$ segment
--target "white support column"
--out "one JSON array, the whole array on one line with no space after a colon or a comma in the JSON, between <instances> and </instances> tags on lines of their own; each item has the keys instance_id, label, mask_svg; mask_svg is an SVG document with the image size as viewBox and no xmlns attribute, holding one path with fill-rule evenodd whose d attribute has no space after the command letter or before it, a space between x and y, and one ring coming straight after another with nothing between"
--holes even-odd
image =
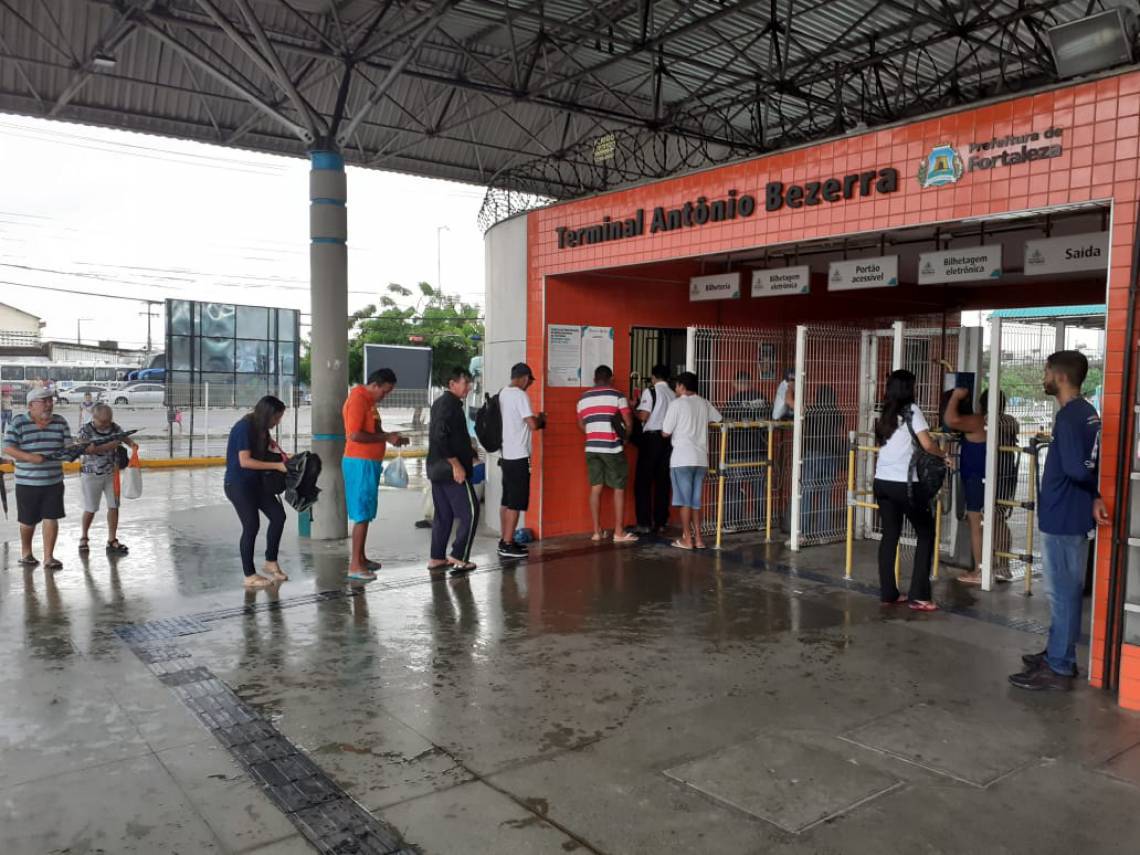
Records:
<instances>
[{"instance_id":1,"label":"white support column","mask_svg":"<svg viewBox=\"0 0 1140 855\"><path fill-rule=\"evenodd\" d=\"M210 407L209 392L209 382L204 382L204 394L203 398L204 404L204 456L209 457L210 453L209 422L209 411Z\"/></svg>"},{"instance_id":2,"label":"white support column","mask_svg":"<svg viewBox=\"0 0 1140 855\"><path fill-rule=\"evenodd\" d=\"M311 325L312 449L322 459L322 472L318 483L323 492L320 501L313 506L312 538L324 540L341 539L347 537L347 518L341 462L345 441L341 412L348 385L347 330L347 246L346 178L343 159L338 152L314 151L311 155L310 190L310 217Z\"/></svg>"},{"instance_id":3,"label":"white support column","mask_svg":"<svg viewBox=\"0 0 1140 855\"><path fill-rule=\"evenodd\" d=\"M993 585L993 559L995 524L997 518L996 495L1000 414L1000 404L1001 334L1002 321L1000 317L991 317L990 362L987 387L990 391L988 397L983 517L982 568L982 590L991 592Z\"/></svg>"},{"instance_id":4,"label":"white support column","mask_svg":"<svg viewBox=\"0 0 1140 855\"><path fill-rule=\"evenodd\" d=\"M1055 321L1055 338L1054 351L1058 351L1065 350L1066 338L1066 323L1062 320Z\"/></svg>"},{"instance_id":5,"label":"white support column","mask_svg":"<svg viewBox=\"0 0 1140 855\"><path fill-rule=\"evenodd\" d=\"M801 483L805 381L806 349L806 326L800 324L796 329L794 395L792 459L791 481L790 546L792 551L798 551L801 525Z\"/></svg>"},{"instance_id":6,"label":"white support column","mask_svg":"<svg viewBox=\"0 0 1140 855\"><path fill-rule=\"evenodd\" d=\"M904 350L905 345L904 330L904 321L898 320L892 325L893 335L892 371L896 371L903 368Z\"/></svg>"},{"instance_id":7,"label":"white support column","mask_svg":"<svg viewBox=\"0 0 1140 855\"><path fill-rule=\"evenodd\" d=\"M686 328L686 371L696 373L696 356L695 352L696 334L696 327L690 326Z\"/></svg>"}]
</instances>

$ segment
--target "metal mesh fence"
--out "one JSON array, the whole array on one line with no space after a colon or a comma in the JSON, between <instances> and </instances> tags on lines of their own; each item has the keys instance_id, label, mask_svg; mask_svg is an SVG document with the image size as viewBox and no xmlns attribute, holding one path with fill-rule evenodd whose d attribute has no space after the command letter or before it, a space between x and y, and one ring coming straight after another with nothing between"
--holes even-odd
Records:
<instances>
[{"instance_id":1,"label":"metal mesh fence","mask_svg":"<svg viewBox=\"0 0 1140 855\"><path fill-rule=\"evenodd\" d=\"M308 450L311 439L311 401L294 383L273 384L262 379L258 384L181 384L139 383L103 391L87 400L65 394L57 397L56 412L65 417L74 431L90 419L93 403L104 402L112 406L114 419L123 429L139 431L135 436L142 455L151 458L214 457L224 455L229 432L263 395L275 395L286 404L287 410L277 429L277 442L288 452ZM397 430L410 437L413 449L426 445L428 409L428 394L423 391L411 391L401 399L398 390L382 401L380 406L382 423L386 430Z\"/></svg>"},{"instance_id":2,"label":"metal mesh fence","mask_svg":"<svg viewBox=\"0 0 1140 855\"><path fill-rule=\"evenodd\" d=\"M754 328L698 327L691 330L692 353L691 362L700 381L700 393L720 411L726 421L755 423L771 419L774 399L786 370L793 363L794 331L786 328ZM790 462L789 432L780 430L773 433L772 465L769 470L768 428L758 425L728 430L725 458L722 523L726 532L763 530L767 512L767 478L773 478L771 494L776 518L787 520L777 509L786 508L786 477ZM718 476L706 479L702 505L714 511L705 515L703 529L707 534L715 530L717 501L719 493ZM722 430L718 426L709 428L709 450L710 469L716 469L721 458Z\"/></svg>"},{"instance_id":3,"label":"metal mesh fence","mask_svg":"<svg viewBox=\"0 0 1140 855\"><path fill-rule=\"evenodd\" d=\"M800 476L799 545L818 545L843 540L846 531L845 516L847 436L858 420L860 404L860 359L864 338L861 329L849 327L810 326L805 330L802 386L804 401L796 401L796 408L802 418L802 442Z\"/></svg>"}]
</instances>

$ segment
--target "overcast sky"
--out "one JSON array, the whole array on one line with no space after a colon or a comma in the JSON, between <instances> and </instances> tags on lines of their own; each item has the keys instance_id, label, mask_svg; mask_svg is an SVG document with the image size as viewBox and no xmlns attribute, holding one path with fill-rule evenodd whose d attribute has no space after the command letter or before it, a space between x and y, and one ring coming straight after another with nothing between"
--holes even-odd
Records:
<instances>
[{"instance_id":1,"label":"overcast sky","mask_svg":"<svg viewBox=\"0 0 1140 855\"><path fill-rule=\"evenodd\" d=\"M308 312L308 162L138 134L0 115L0 301L41 316L49 338L75 341L77 318L93 318L82 323L82 340L117 339L123 346L142 347L146 336L145 299L185 298L293 308ZM483 305L483 237L476 220L483 196L482 188L349 167L348 172L349 311L372 302L389 281L408 285L437 279L437 226L448 226L442 234L442 281L446 290ZM152 326L156 349L162 348L162 318ZM44 286L82 292L78 295L46 290ZM101 299L95 295L129 297L135 300Z\"/></svg>"}]
</instances>

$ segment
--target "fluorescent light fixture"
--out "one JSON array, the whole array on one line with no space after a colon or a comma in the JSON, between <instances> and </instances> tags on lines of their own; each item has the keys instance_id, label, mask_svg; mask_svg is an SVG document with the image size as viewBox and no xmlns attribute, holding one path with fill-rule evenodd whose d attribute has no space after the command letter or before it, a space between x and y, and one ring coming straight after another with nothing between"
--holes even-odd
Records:
<instances>
[{"instance_id":1,"label":"fluorescent light fixture","mask_svg":"<svg viewBox=\"0 0 1140 855\"><path fill-rule=\"evenodd\" d=\"M1062 79L1091 73L1133 61L1132 41L1135 30L1135 19L1132 11L1115 8L1071 22L1050 28L1047 32L1058 74Z\"/></svg>"},{"instance_id":2,"label":"fluorescent light fixture","mask_svg":"<svg viewBox=\"0 0 1140 855\"><path fill-rule=\"evenodd\" d=\"M115 68L117 60L113 55L103 52L97 52L92 59L92 63L94 67L104 69Z\"/></svg>"}]
</instances>

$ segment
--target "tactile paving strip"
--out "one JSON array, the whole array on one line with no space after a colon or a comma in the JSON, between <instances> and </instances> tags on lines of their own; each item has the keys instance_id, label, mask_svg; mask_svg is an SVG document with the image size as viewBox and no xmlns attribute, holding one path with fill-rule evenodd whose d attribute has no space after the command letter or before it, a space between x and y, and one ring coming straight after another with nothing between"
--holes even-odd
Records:
<instances>
[{"instance_id":1,"label":"tactile paving strip","mask_svg":"<svg viewBox=\"0 0 1140 855\"><path fill-rule=\"evenodd\" d=\"M319 852L331 855L409 855L418 851L403 841L396 829L373 816L356 802L276 728L245 703L207 667L194 663L192 657L173 640L181 636L210 631L205 621L230 615L206 616L156 620L142 624L121 626L115 630L164 685L168 686L224 746L279 809L283 812ZM318 596L288 601L290 605L334 598Z\"/></svg>"}]
</instances>

